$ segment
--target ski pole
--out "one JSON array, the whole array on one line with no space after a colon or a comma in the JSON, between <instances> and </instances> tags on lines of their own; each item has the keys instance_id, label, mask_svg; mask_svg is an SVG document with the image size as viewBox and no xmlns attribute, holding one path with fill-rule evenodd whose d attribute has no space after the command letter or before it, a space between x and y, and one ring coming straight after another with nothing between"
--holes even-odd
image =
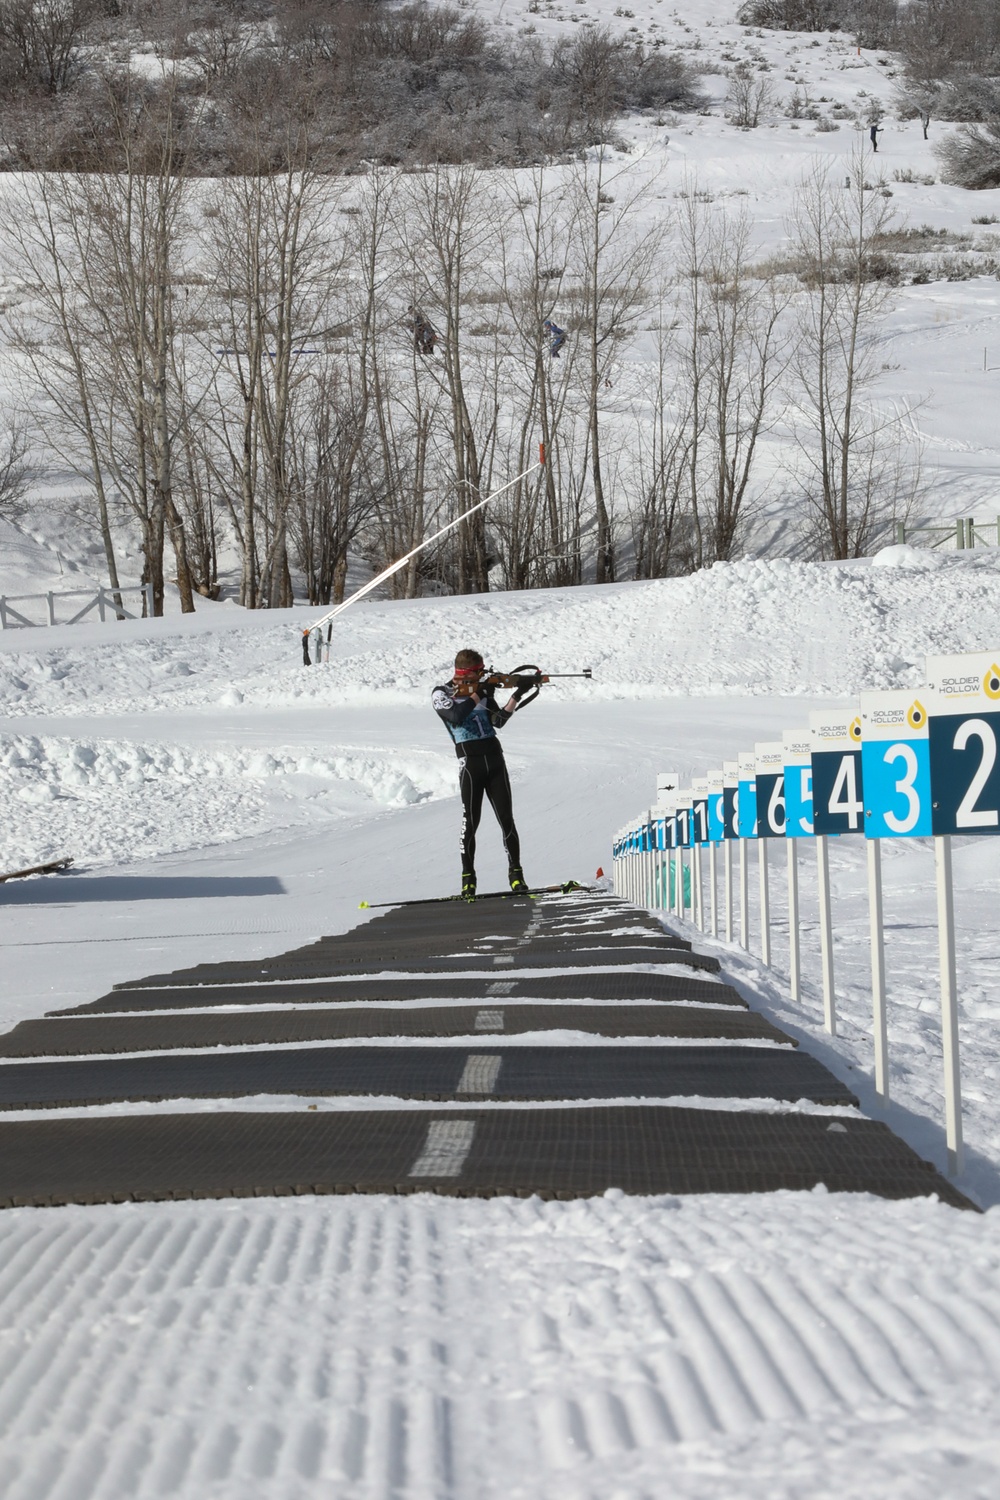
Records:
<instances>
[{"instance_id":1,"label":"ski pole","mask_svg":"<svg viewBox=\"0 0 1000 1500\"><path fill-rule=\"evenodd\" d=\"M301 633L306 636L334 619L408 564L413 557L490 503L494 499L543 466L545 462L544 444L539 444L539 458L537 462L489 495L482 499L413 548L401 558L390 565L340 604L315 621Z\"/></svg>"}]
</instances>

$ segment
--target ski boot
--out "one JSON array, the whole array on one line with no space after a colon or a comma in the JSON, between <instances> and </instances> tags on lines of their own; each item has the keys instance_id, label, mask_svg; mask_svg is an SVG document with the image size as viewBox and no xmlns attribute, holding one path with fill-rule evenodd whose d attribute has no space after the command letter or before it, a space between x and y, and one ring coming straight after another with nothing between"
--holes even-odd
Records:
<instances>
[{"instance_id":1,"label":"ski boot","mask_svg":"<svg viewBox=\"0 0 1000 1500\"><path fill-rule=\"evenodd\" d=\"M460 898L465 901L470 902L475 901L477 884L476 877L474 873L463 874Z\"/></svg>"},{"instance_id":2,"label":"ski boot","mask_svg":"<svg viewBox=\"0 0 1000 1500\"><path fill-rule=\"evenodd\" d=\"M524 877L523 871L520 866L511 866L508 872L508 876L511 892L516 895L524 895L529 894L530 889Z\"/></svg>"}]
</instances>

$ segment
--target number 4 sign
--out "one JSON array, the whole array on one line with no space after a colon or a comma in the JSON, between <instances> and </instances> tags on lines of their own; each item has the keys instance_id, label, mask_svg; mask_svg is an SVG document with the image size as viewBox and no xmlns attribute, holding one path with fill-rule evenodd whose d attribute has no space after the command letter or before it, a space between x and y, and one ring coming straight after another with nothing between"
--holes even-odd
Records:
<instances>
[{"instance_id":1,"label":"number 4 sign","mask_svg":"<svg viewBox=\"0 0 1000 1500\"><path fill-rule=\"evenodd\" d=\"M1000 834L1000 758L997 751L1000 738L1000 652L927 658L928 683L931 688L928 705L933 834Z\"/></svg>"},{"instance_id":2,"label":"number 4 sign","mask_svg":"<svg viewBox=\"0 0 1000 1500\"><path fill-rule=\"evenodd\" d=\"M931 782L927 708L923 700L930 696L921 688L861 694L863 792L866 836L873 839L928 836L932 833L931 808Z\"/></svg>"},{"instance_id":3,"label":"number 4 sign","mask_svg":"<svg viewBox=\"0 0 1000 1500\"><path fill-rule=\"evenodd\" d=\"M814 830L817 835L863 832L862 772L861 765L861 717L855 710L811 712L809 719L812 756L814 815Z\"/></svg>"}]
</instances>

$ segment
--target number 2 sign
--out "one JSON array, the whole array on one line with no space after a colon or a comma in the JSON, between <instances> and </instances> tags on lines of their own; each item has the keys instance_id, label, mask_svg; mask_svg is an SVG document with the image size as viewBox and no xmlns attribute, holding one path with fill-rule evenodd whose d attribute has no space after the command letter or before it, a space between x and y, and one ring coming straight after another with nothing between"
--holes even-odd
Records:
<instances>
[{"instance_id":1,"label":"number 2 sign","mask_svg":"<svg viewBox=\"0 0 1000 1500\"><path fill-rule=\"evenodd\" d=\"M924 700L930 696L924 689L861 694L863 796L866 836L873 839L928 836L932 833L931 781L927 707Z\"/></svg>"},{"instance_id":2,"label":"number 2 sign","mask_svg":"<svg viewBox=\"0 0 1000 1500\"><path fill-rule=\"evenodd\" d=\"M927 680L931 689L928 706L933 834L999 834L1000 830L1000 671L996 653L927 658Z\"/></svg>"}]
</instances>

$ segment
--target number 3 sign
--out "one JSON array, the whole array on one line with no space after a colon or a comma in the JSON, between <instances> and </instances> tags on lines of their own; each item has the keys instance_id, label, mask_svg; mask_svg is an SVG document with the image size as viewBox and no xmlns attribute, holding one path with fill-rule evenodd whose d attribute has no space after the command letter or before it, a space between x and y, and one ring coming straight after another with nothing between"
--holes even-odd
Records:
<instances>
[{"instance_id":1,"label":"number 3 sign","mask_svg":"<svg viewBox=\"0 0 1000 1500\"><path fill-rule=\"evenodd\" d=\"M927 658L928 685L934 690L929 694L929 739L933 834L1000 834L1000 667L997 653Z\"/></svg>"},{"instance_id":2,"label":"number 3 sign","mask_svg":"<svg viewBox=\"0 0 1000 1500\"><path fill-rule=\"evenodd\" d=\"M865 821L864 832L871 839L926 836L932 834L931 781L928 736L928 713L924 700L930 696L925 690L905 690L861 694L862 762Z\"/></svg>"}]
</instances>

